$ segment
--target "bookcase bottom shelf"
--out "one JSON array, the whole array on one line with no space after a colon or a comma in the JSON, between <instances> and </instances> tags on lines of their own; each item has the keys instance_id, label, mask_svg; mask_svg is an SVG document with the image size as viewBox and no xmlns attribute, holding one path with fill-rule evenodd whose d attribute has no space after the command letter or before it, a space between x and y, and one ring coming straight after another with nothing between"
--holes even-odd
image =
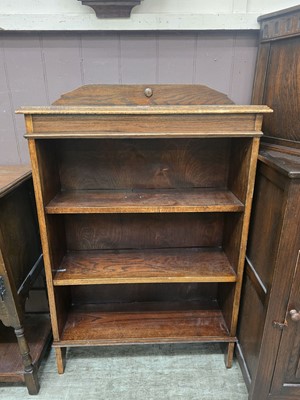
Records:
<instances>
[{"instance_id":1,"label":"bookcase bottom shelf","mask_svg":"<svg viewBox=\"0 0 300 400\"><path fill-rule=\"evenodd\" d=\"M216 301L212 301L204 303L194 302L177 303L179 302L121 304L115 305L98 305L92 304L81 306L73 306L69 312L67 320L60 341L53 342L54 347L91 346L126 344L139 344L189 342L235 342L236 338L229 335L229 331Z\"/></svg>"}]
</instances>

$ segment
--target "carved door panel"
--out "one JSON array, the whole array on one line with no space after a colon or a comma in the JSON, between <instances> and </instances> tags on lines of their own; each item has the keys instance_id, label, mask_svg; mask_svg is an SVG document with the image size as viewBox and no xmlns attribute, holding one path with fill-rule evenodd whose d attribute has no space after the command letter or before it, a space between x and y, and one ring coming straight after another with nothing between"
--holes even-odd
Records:
<instances>
[{"instance_id":1,"label":"carved door panel","mask_svg":"<svg viewBox=\"0 0 300 400\"><path fill-rule=\"evenodd\" d=\"M286 314L286 321L287 325L283 331L275 367L271 389L271 395L281 398L299 399L300 391L300 250L299 250L296 264L294 277Z\"/></svg>"}]
</instances>

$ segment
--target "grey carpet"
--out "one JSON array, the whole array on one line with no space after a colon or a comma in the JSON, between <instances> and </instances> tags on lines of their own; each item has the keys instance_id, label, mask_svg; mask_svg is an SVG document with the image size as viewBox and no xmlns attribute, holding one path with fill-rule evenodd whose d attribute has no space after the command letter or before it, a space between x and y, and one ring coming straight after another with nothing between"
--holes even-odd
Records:
<instances>
[{"instance_id":1,"label":"grey carpet","mask_svg":"<svg viewBox=\"0 0 300 400\"><path fill-rule=\"evenodd\" d=\"M39 373L41 388L39 396L29 396L25 387L18 384L6 384L0 383L0 399L5 400L68 400L170 400L182 399L187 400L247 400L247 392L240 369L236 361L231 369L225 368L223 352L220 344L206 344L174 345L133 346L101 347L74 348L68 349L66 369L63 375L57 375L55 359L53 349L42 363Z\"/></svg>"}]
</instances>

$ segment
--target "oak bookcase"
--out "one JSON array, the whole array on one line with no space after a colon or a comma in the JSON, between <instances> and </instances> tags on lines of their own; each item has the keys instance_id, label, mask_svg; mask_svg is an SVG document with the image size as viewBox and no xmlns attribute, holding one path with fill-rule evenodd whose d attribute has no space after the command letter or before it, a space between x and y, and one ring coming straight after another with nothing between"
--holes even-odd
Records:
<instances>
[{"instance_id":1,"label":"oak bookcase","mask_svg":"<svg viewBox=\"0 0 300 400\"><path fill-rule=\"evenodd\" d=\"M50 107L29 107L17 111L25 115L45 263L53 333L59 374L64 372L65 351L66 347L148 343L204 342L213 341L227 343L226 366L231 366L234 347L251 203L263 113L272 112L267 106L236 106L225 95L203 86L181 85L87 85L64 95Z\"/></svg>"}]
</instances>

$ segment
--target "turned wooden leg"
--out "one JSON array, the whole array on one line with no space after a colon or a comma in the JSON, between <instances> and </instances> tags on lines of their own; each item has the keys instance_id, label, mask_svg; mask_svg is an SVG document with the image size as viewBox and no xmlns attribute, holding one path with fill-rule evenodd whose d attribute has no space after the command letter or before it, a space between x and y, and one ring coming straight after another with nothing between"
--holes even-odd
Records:
<instances>
[{"instance_id":1,"label":"turned wooden leg","mask_svg":"<svg viewBox=\"0 0 300 400\"><path fill-rule=\"evenodd\" d=\"M229 343L225 352L225 364L227 368L231 368L232 367L233 359L234 349L235 343Z\"/></svg>"},{"instance_id":2,"label":"turned wooden leg","mask_svg":"<svg viewBox=\"0 0 300 400\"><path fill-rule=\"evenodd\" d=\"M27 388L30 395L34 395L38 394L40 387L38 380L37 372L37 368L32 364L32 359L30 354L30 350L27 343L26 339L24 335L24 327L19 327L14 330L15 334L17 338L21 355L23 360L24 370L24 377Z\"/></svg>"},{"instance_id":3,"label":"turned wooden leg","mask_svg":"<svg viewBox=\"0 0 300 400\"><path fill-rule=\"evenodd\" d=\"M66 358L66 348L55 348L56 358L58 372L59 374L63 374L64 373Z\"/></svg>"}]
</instances>

